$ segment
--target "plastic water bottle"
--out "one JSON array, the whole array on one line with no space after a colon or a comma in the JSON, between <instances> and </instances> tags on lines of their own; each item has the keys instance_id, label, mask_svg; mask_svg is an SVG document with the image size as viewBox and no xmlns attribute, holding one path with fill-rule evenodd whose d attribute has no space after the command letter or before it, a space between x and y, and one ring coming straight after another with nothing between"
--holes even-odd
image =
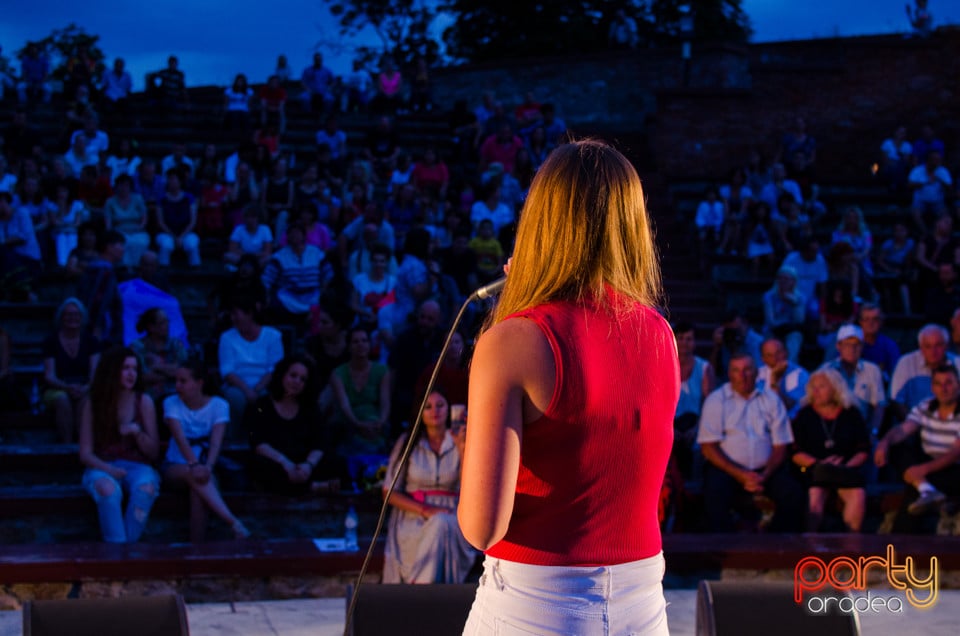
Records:
<instances>
[{"instance_id":1,"label":"plastic water bottle","mask_svg":"<svg viewBox=\"0 0 960 636\"><path fill-rule=\"evenodd\" d=\"M38 381L35 377L33 381L30 397L30 408L33 415L40 415L40 394Z\"/></svg>"},{"instance_id":2,"label":"plastic water bottle","mask_svg":"<svg viewBox=\"0 0 960 636\"><path fill-rule=\"evenodd\" d=\"M345 551L354 552L359 550L357 531L358 521L358 517L355 508L351 505L349 508L344 521L345 535Z\"/></svg>"}]
</instances>

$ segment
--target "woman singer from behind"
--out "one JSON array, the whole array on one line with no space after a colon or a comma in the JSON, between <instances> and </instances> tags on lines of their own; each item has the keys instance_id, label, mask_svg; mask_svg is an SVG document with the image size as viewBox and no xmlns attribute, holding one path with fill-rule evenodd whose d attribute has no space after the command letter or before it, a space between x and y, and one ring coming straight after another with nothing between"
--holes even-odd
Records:
<instances>
[{"instance_id":1,"label":"woman singer from behind","mask_svg":"<svg viewBox=\"0 0 960 636\"><path fill-rule=\"evenodd\" d=\"M654 307L661 293L659 265L639 177L624 155L600 141L585 140L560 146L550 154L535 177L521 215L514 254L502 294L476 346L470 377L468 419L458 518L466 540L486 553L483 575L463 633L612 634L668 634L662 580L664 565L656 505L673 440L673 416L679 393L679 363L671 328Z\"/></svg>"}]
</instances>

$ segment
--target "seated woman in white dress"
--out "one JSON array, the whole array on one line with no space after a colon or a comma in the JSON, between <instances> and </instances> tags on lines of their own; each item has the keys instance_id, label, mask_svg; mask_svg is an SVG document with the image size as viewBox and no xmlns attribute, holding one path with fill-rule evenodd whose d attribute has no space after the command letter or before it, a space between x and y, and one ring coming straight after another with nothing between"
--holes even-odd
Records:
<instances>
[{"instance_id":1,"label":"seated woman in white dress","mask_svg":"<svg viewBox=\"0 0 960 636\"><path fill-rule=\"evenodd\" d=\"M428 398L418 440L410 455L408 463L388 501L392 507L386 544L383 583L462 583L474 564L476 552L463 536L459 528L456 511L459 496L460 468L466 429L460 428L454 436L449 429L450 410L447 398L438 391L433 391ZM388 465L384 495L397 470L397 463L407 440L406 434L396 442Z\"/></svg>"}]
</instances>

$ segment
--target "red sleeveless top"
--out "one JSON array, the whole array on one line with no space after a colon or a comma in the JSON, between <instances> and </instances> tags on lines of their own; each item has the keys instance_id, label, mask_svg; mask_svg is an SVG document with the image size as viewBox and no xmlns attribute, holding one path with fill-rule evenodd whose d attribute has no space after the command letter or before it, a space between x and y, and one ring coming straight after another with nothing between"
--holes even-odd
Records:
<instances>
[{"instance_id":1,"label":"red sleeveless top","mask_svg":"<svg viewBox=\"0 0 960 636\"><path fill-rule=\"evenodd\" d=\"M505 538L486 551L489 556L517 562L553 566L583 566L614 565L658 555L662 546L657 514L658 499L673 441L673 417L679 394L679 365L674 336L665 319L653 309L636 303L617 315L589 303L551 302L508 317L533 320L544 333L552 349L556 365L556 381L552 399L542 419L524 425L514 508Z\"/></svg>"}]
</instances>

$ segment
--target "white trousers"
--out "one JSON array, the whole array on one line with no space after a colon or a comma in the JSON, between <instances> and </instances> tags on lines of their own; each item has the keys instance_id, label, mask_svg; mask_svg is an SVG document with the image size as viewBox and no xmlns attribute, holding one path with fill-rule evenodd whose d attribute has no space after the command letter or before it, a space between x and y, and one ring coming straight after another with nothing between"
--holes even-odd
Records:
<instances>
[{"instance_id":1,"label":"white trousers","mask_svg":"<svg viewBox=\"0 0 960 636\"><path fill-rule=\"evenodd\" d=\"M643 560L610 566L584 567L541 566L524 564L487 557L484 563L484 571L464 631L464 636L582 635L587 636L669 636L662 582L665 566L662 553Z\"/></svg>"}]
</instances>

